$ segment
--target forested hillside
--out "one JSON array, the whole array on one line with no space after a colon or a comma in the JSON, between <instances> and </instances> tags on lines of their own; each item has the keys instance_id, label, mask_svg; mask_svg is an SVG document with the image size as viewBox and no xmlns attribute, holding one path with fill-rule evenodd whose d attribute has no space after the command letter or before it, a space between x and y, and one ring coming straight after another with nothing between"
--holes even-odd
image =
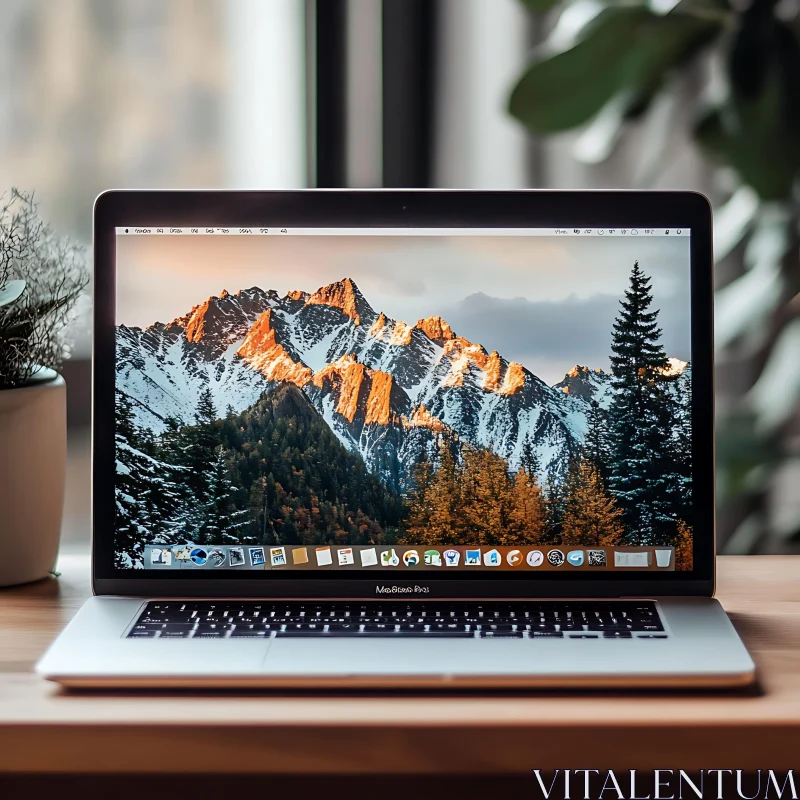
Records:
<instances>
[{"instance_id":1,"label":"forested hillside","mask_svg":"<svg viewBox=\"0 0 800 800\"><path fill-rule=\"evenodd\" d=\"M361 458L347 451L297 387L284 383L266 393L253 407L238 415L231 413L220 419L208 393L199 398L196 421L191 426L170 418L167 432L157 437L133 425L129 398L117 394L117 538L119 566L132 565L141 560L144 543L185 541L204 544L348 543L357 544L393 542L404 510L402 500L368 473Z\"/></svg>"}]
</instances>

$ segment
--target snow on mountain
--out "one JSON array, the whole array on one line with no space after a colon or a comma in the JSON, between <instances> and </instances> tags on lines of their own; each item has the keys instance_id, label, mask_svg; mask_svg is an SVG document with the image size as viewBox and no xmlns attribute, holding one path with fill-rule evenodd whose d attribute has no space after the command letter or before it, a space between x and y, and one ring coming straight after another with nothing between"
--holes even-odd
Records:
<instances>
[{"instance_id":1,"label":"snow on mountain","mask_svg":"<svg viewBox=\"0 0 800 800\"><path fill-rule=\"evenodd\" d=\"M591 370L588 366L575 365L565 376L563 380L553 385L553 388L560 391L571 398L575 398L584 402L595 401L603 408L607 408L611 401L611 376L607 373L600 369Z\"/></svg>"},{"instance_id":2,"label":"snow on mountain","mask_svg":"<svg viewBox=\"0 0 800 800\"><path fill-rule=\"evenodd\" d=\"M612 377L601 369L591 369L587 366L575 365L560 381L551 387L562 394L570 410L570 428L577 441L582 441L586 433L587 420L586 416L590 403L597 402L600 408L606 410L610 407L613 395ZM683 382L691 380L691 367L687 362L674 358L669 358L670 366L663 371L665 375L677 377L675 382L670 388L671 392L682 388Z\"/></svg>"},{"instance_id":3,"label":"snow on mountain","mask_svg":"<svg viewBox=\"0 0 800 800\"><path fill-rule=\"evenodd\" d=\"M550 468L562 470L585 435L587 400L595 399L605 408L610 401L610 376L578 365L557 385L549 387L525 367L458 335L438 315L422 319L411 325L375 311L353 281L348 277L312 292L293 291L282 297L256 287L233 294L223 291L168 324L156 323L146 329L117 327L117 387L131 397L137 422L159 432L169 416L193 423L198 394L209 387L219 414L246 409L274 384L287 381L300 386L345 446L363 457L369 469L395 488L406 488L414 464L423 450L431 451L437 434L449 428L459 439L495 450L517 468L526 436L539 457L543 475Z\"/></svg>"},{"instance_id":4,"label":"snow on mountain","mask_svg":"<svg viewBox=\"0 0 800 800\"><path fill-rule=\"evenodd\" d=\"M687 370L688 362L675 358L669 358L668 360L670 365L664 372L665 375L673 376L682 375Z\"/></svg>"},{"instance_id":5,"label":"snow on mountain","mask_svg":"<svg viewBox=\"0 0 800 800\"><path fill-rule=\"evenodd\" d=\"M158 432L164 431L166 418L175 417L189 423L194 421L198 396L203 389L210 386L218 412L223 415L229 405L239 411L253 404L271 384L265 376L251 369L237 353L250 329L264 310L279 300L275 293L254 288L232 295L224 292L191 309L189 313L166 324L158 322L146 328L118 326L116 338L116 386L131 398L137 423Z\"/></svg>"}]
</instances>

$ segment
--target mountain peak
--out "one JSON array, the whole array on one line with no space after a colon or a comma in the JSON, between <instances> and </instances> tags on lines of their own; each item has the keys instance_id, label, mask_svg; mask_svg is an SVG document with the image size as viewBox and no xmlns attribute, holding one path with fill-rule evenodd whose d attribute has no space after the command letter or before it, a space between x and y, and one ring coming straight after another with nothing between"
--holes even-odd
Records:
<instances>
[{"instance_id":1,"label":"mountain peak","mask_svg":"<svg viewBox=\"0 0 800 800\"><path fill-rule=\"evenodd\" d=\"M255 321L237 351L237 355L253 368L272 381L288 381L302 387L312 378L312 370L304 364L280 342L277 335L276 324L279 320L275 316L272 309L268 308Z\"/></svg>"},{"instance_id":2,"label":"mountain peak","mask_svg":"<svg viewBox=\"0 0 800 800\"><path fill-rule=\"evenodd\" d=\"M565 374L565 378L589 377L590 375L604 376L605 372L600 368L591 369L590 367L576 364L570 371Z\"/></svg>"},{"instance_id":3,"label":"mountain peak","mask_svg":"<svg viewBox=\"0 0 800 800\"><path fill-rule=\"evenodd\" d=\"M601 369L592 369L587 366L577 364L566 373L564 379L558 383L554 384L553 388L569 395L585 400L597 400L599 390L607 384L608 375Z\"/></svg>"},{"instance_id":4,"label":"mountain peak","mask_svg":"<svg viewBox=\"0 0 800 800\"><path fill-rule=\"evenodd\" d=\"M497 392L503 395L512 395L525 386L525 370L523 366L517 362L512 362L509 363L502 383Z\"/></svg>"},{"instance_id":5,"label":"mountain peak","mask_svg":"<svg viewBox=\"0 0 800 800\"><path fill-rule=\"evenodd\" d=\"M305 300L307 305L325 305L337 308L354 321L356 325L360 325L363 317L374 317L374 312L352 279L345 278L320 288Z\"/></svg>"},{"instance_id":6,"label":"mountain peak","mask_svg":"<svg viewBox=\"0 0 800 800\"><path fill-rule=\"evenodd\" d=\"M194 307L188 316L180 319L180 321L185 321L186 337L188 342L196 342L201 340L206 332L206 322L212 307L213 298L209 298L205 302Z\"/></svg>"},{"instance_id":7,"label":"mountain peak","mask_svg":"<svg viewBox=\"0 0 800 800\"><path fill-rule=\"evenodd\" d=\"M408 399L404 392L397 386L393 376L383 371L369 368L358 360L355 353L347 353L314 374L312 383L319 389L335 396L335 411L352 424L360 410L365 425L376 424L385 425L395 419L394 407L408 405Z\"/></svg>"},{"instance_id":8,"label":"mountain peak","mask_svg":"<svg viewBox=\"0 0 800 800\"><path fill-rule=\"evenodd\" d=\"M306 292L301 290L291 290L286 294L285 298L292 301L296 301L301 300L306 301L310 295Z\"/></svg>"},{"instance_id":9,"label":"mountain peak","mask_svg":"<svg viewBox=\"0 0 800 800\"><path fill-rule=\"evenodd\" d=\"M415 328L419 329L427 335L432 340L441 345L446 341L455 339L456 335L447 322L443 320L441 316L435 315L421 319L416 323Z\"/></svg>"},{"instance_id":10,"label":"mountain peak","mask_svg":"<svg viewBox=\"0 0 800 800\"><path fill-rule=\"evenodd\" d=\"M388 319L385 313L381 311L377 318L373 323L369 330L370 335L377 336L386 327L388 323Z\"/></svg>"},{"instance_id":11,"label":"mountain peak","mask_svg":"<svg viewBox=\"0 0 800 800\"><path fill-rule=\"evenodd\" d=\"M213 295L204 302L194 306L188 313L174 319L163 327L168 328L184 328L187 341L198 342L204 339L210 334L218 334L225 338L231 328L236 328L238 333L243 334L264 307L268 307L274 293L268 293L257 287L246 290L240 290L233 294L224 289L217 295Z\"/></svg>"}]
</instances>

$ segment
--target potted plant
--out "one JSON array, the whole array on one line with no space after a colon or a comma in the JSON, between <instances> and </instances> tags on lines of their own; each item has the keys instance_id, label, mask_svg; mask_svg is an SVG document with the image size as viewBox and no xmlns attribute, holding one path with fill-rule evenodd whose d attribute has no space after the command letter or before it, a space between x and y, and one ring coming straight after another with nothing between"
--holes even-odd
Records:
<instances>
[{"instance_id":1,"label":"potted plant","mask_svg":"<svg viewBox=\"0 0 800 800\"><path fill-rule=\"evenodd\" d=\"M0 205L0 553L0 587L42 579L55 567L61 528L66 468L66 386L57 371L68 352L65 337L89 277L84 249L55 235L41 219L32 197L13 189Z\"/></svg>"}]
</instances>

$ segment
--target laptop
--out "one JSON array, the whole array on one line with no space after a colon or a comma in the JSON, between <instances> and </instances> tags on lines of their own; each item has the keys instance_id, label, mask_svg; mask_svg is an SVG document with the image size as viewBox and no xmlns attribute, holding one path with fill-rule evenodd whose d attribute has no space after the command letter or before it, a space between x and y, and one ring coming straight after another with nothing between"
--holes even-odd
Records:
<instances>
[{"instance_id":1,"label":"laptop","mask_svg":"<svg viewBox=\"0 0 800 800\"><path fill-rule=\"evenodd\" d=\"M40 676L73 687L716 687L744 685L753 680L754 664L713 593L715 575L711 212L705 197L689 192L402 191L190 192L110 191L95 206L92 596L37 664Z\"/></svg>"}]
</instances>

